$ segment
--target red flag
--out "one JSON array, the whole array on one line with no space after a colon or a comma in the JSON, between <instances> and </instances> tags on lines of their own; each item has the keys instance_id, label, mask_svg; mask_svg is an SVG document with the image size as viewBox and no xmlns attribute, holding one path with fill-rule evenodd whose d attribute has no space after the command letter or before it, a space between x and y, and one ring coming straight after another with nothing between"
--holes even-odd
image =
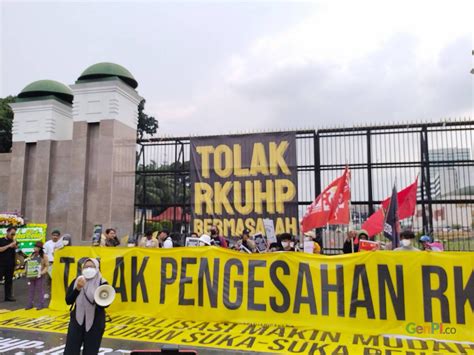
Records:
<instances>
[{"instance_id":1,"label":"red flag","mask_svg":"<svg viewBox=\"0 0 474 355\"><path fill-rule=\"evenodd\" d=\"M400 220L413 216L415 213L417 192L418 182L418 176L416 181L412 184L400 191L397 196L398 206L398 212ZM381 204L384 210L388 210L390 198L385 199Z\"/></svg>"},{"instance_id":2,"label":"red flag","mask_svg":"<svg viewBox=\"0 0 474 355\"><path fill-rule=\"evenodd\" d=\"M315 200L312 204L308 206L306 213L301 221L301 229L303 233L315 228L322 227L330 222L345 223L349 223L349 204L347 199L350 199L350 191L348 186L349 176L349 169L346 167L344 174L332 182Z\"/></svg>"},{"instance_id":3,"label":"red flag","mask_svg":"<svg viewBox=\"0 0 474 355\"><path fill-rule=\"evenodd\" d=\"M383 207L381 207L366 220L362 226L362 229L366 231L369 237L371 237L377 234L382 232L384 229L384 222L385 218L384 211Z\"/></svg>"},{"instance_id":4,"label":"red flag","mask_svg":"<svg viewBox=\"0 0 474 355\"><path fill-rule=\"evenodd\" d=\"M342 193L339 196L339 202L336 206L333 216L329 218L328 224L332 225L339 224L343 225L344 224L349 224L350 220L350 201L351 197L350 192L350 171L346 168L343 178L345 175L345 181L343 181Z\"/></svg>"}]
</instances>

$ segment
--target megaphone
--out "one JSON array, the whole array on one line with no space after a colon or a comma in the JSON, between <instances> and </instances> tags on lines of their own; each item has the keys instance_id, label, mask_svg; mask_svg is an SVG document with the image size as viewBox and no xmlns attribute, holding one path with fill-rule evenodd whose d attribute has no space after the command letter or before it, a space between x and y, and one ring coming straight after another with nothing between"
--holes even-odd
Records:
<instances>
[{"instance_id":1,"label":"megaphone","mask_svg":"<svg viewBox=\"0 0 474 355\"><path fill-rule=\"evenodd\" d=\"M94 300L96 304L102 307L106 307L108 306L114 301L116 293L114 288L107 284L105 284L98 287L97 288L94 294Z\"/></svg>"}]
</instances>

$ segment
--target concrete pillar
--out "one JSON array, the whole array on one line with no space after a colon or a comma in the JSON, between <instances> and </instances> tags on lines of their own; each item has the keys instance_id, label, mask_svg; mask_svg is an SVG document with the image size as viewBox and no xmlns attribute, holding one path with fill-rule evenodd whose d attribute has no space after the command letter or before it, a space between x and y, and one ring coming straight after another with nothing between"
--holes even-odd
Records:
<instances>
[{"instance_id":1,"label":"concrete pillar","mask_svg":"<svg viewBox=\"0 0 474 355\"><path fill-rule=\"evenodd\" d=\"M74 236L80 235L83 241L90 241L94 224L100 224L105 228L116 228L119 236L131 235L133 228L135 181L136 130L138 113L138 104L142 99L134 89L118 78L109 78L105 80L78 82L71 86L74 96L73 109L74 131L73 137L72 172L76 176L71 183L75 188L70 197L72 203L68 213L68 228ZM75 129L81 130L81 134L76 134Z\"/></svg>"},{"instance_id":2,"label":"concrete pillar","mask_svg":"<svg viewBox=\"0 0 474 355\"><path fill-rule=\"evenodd\" d=\"M25 175L26 144L23 140L23 142L13 142L12 149L10 167L9 192L8 195L8 211L17 211L23 214L24 212L24 205L23 201L24 197L25 181L24 183Z\"/></svg>"},{"instance_id":3,"label":"concrete pillar","mask_svg":"<svg viewBox=\"0 0 474 355\"><path fill-rule=\"evenodd\" d=\"M11 159L8 208L11 211L21 211L26 221L36 223L48 223L48 211L49 203L51 158L54 141L67 140L72 139L72 108L70 104L51 95L44 98L27 98L10 105L14 113L13 130L13 143Z\"/></svg>"},{"instance_id":4,"label":"concrete pillar","mask_svg":"<svg viewBox=\"0 0 474 355\"><path fill-rule=\"evenodd\" d=\"M88 126L87 122L75 122L73 126L73 134L71 154L71 170L69 188L67 222L67 231L77 240L81 240L84 238L86 196L87 169Z\"/></svg>"}]
</instances>

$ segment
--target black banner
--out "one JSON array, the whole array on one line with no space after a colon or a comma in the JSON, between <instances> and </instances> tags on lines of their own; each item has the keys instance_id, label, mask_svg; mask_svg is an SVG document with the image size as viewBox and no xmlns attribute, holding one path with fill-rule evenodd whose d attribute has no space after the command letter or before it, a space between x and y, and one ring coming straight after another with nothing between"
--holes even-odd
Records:
<instances>
[{"instance_id":1,"label":"black banner","mask_svg":"<svg viewBox=\"0 0 474 355\"><path fill-rule=\"evenodd\" d=\"M221 235L228 237L240 235L245 227L253 234L258 232L265 234L263 219L268 218L273 220L276 233L288 232L294 234L298 233L298 223L296 141L295 132L272 133L191 138L191 179L192 229L198 233L208 233L211 226L216 225Z\"/></svg>"}]
</instances>

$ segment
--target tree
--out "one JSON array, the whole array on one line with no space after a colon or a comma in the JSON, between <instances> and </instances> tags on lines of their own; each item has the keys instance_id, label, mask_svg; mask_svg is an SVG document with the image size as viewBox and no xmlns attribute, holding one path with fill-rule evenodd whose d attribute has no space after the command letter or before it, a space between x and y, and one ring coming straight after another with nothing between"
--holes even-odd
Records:
<instances>
[{"instance_id":1,"label":"tree","mask_svg":"<svg viewBox=\"0 0 474 355\"><path fill-rule=\"evenodd\" d=\"M138 120L137 133L138 139L142 139L145 134L153 135L157 132L158 126L159 128L158 122L153 116L149 116L144 112L145 104L146 100L144 99L138 104Z\"/></svg>"},{"instance_id":2,"label":"tree","mask_svg":"<svg viewBox=\"0 0 474 355\"><path fill-rule=\"evenodd\" d=\"M5 98L0 98L0 153L8 153L11 151L12 143L12 134L13 116L13 112L8 104L15 101L16 97L12 96L9 96Z\"/></svg>"}]
</instances>

